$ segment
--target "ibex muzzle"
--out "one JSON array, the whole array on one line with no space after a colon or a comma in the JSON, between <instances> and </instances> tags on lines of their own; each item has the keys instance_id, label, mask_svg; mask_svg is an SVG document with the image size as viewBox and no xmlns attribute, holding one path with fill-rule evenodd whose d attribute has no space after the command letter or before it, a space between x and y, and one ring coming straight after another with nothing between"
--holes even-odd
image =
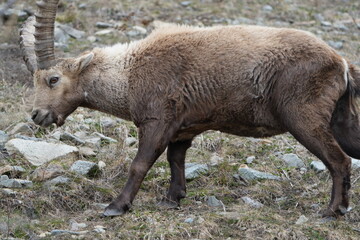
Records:
<instances>
[{"instance_id":1,"label":"ibex muzzle","mask_svg":"<svg viewBox=\"0 0 360 240\"><path fill-rule=\"evenodd\" d=\"M355 107L355 97L360 96L360 69L350 64L325 43L308 32L291 29L253 26L235 26L204 28L169 25L155 30L145 39L127 44L121 44L105 48L97 48L76 58L65 59L55 63L53 51L53 28L58 0L44 0L38 4L39 10L37 17L26 22L21 32L22 38L21 46L26 64L34 76L36 96L32 117L37 124L45 127L53 123L62 125L66 117L79 106L99 110L134 122L139 130L139 149L130 167L128 180L121 193L105 210L104 216L121 215L129 209L147 172L167 147L167 157L171 170L171 181L167 195L161 203L167 207L177 207L186 193L184 166L186 152L195 136L207 130L216 130L240 136L267 137L282 133L289 132L312 153L324 162L330 172L333 182L330 204L324 213L325 217L344 215L349 205L351 157L360 158L360 132L358 111Z\"/></svg>"}]
</instances>

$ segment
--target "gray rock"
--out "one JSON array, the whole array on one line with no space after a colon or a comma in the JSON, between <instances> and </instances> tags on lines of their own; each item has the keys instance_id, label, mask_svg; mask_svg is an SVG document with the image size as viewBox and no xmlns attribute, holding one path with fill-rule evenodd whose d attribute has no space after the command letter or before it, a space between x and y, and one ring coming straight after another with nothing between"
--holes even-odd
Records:
<instances>
[{"instance_id":1,"label":"gray rock","mask_svg":"<svg viewBox=\"0 0 360 240\"><path fill-rule=\"evenodd\" d=\"M333 24L333 27L338 30L344 31L348 31L350 29L344 25L344 24L340 22L337 22Z\"/></svg>"},{"instance_id":2,"label":"gray rock","mask_svg":"<svg viewBox=\"0 0 360 240\"><path fill-rule=\"evenodd\" d=\"M92 157L96 156L96 155L95 151L91 148L87 147L80 147L79 150L80 155L84 156L85 157Z\"/></svg>"},{"instance_id":3,"label":"gray rock","mask_svg":"<svg viewBox=\"0 0 360 240\"><path fill-rule=\"evenodd\" d=\"M83 10L87 8L87 4L85 3L80 3L78 7L79 7L79 9Z\"/></svg>"},{"instance_id":4,"label":"gray rock","mask_svg":"<svg viewBox=\"0 0 360 240\"><path fill-rule=\"evenodd\" d=\"M188 218L187 218L183 221L186 223L192 224L194 221L194 219L190 217Z\"/></svg>"},{"instance_id":5,"label":"gray rock","mask_svg":"<svg viewBox=\"0 0 360 240\"><path fill-rule=\"evenodd\" d=\"M314 15L315 20L319 21L317 22L321 22L325 21L325 19L323 15L319 13L315 14Z\"/></svg>"},{"instance_id":6,"label":"gray rock","mask_svg":"<svg viewBox=\"0 0 360 240\"><path fill-rule=\"evenodd\" d=\"M303 161L295 154L284 154L282 157L283 161L287 164L287 166L296 168L300 168L305 167L305 165Z\"/></svg>"},{"instance_id":7,"label":"gray rock","mask_svg":"<svg viewBox=\"0 0 360 240\"><path fill-rule=\"evenodd\" d=\"M2 181L9 180L9 177L6 175L0 175L0 183Z\"/></svg>"},{"instance_id":8,"label":"gray rock","mask_svg":"<svg viewBox=\"0 0 360 240\"><path fill-rule=\"evenodd\" d=\"M79 232L64 230L52 230L51 233L52 236L64 235L68 234L66 235L80 235L84 233Z\"/></svg>"},{"instance_id":9,"label":"gray rock","mask_svg":"<svg viewBox=\"0 0 360 240\"><path fill-rule=\"evenodd\" d=\"M18 133L29 134L33 134L33 131L28 123L22 123L24 122L16 124L9 132L9 135L14 135Z\"/></svg>"},{"instance_id":10,"label":"gray rock","mask_svg":"<svg viewBox=\"0 0 360 240\"><path fill-rule=\"evenodd\" d=\"M45 185L51 185L64 184L70 182L70 179L66 177L63 176L59 176L55 178L46 182Z\"/></svg>"},{"instance_id":11,"label":"gray rock","mask_svg":"<svg viewBox=\"0 0 360 240\"><path fill-rule=\"evenodd\" d=\"M295 224L297 225L301 225L307 222L308 220L308 218L303 215L301 215L298 219Z\"/></svg>"},{"instance_id":12,"label":"gray rock","mask_svg":"<svg viewBox=\"0 0 360 240\"><path fill-rule=\"evenodd\" d=\"M92 177L98 175L100 172L99 166L95 163L81 160L78 160L71 166L70 171L75 172L81 175L86 175Z\"/></svg>"},{"instance_id":13,"label":"gray rock","mask_svg":"<svg viewBox=\"0 0 360 240\"><path fill-rule=\"evenodd\" d=\"M321 21L321 26L326 27L332 27L332 23L328 21Z\"/></svg>"},{"instance_id":14,"label":"gray rock","mask_svg":"<svg viewBox=\"0 0 360 240\"><path fill-rule=\"evenodd\" d=\"M342 49L343 47L343 42L341 41L334 41L330 40L326 42L332 47L336 49Z\"/></svg>"},{"instance_id":15,"label":"gray rock","mask_svg":"<svg viewBox=\"0 0 360 240\"><path fill-rule=\"evenodd\" d=\"M0 130L0 149L1 151L4 147L6 142L8 141L9 137L5 132Z\"/></svg>"},{"instance_id":16,"label":"gray rock","mask_svg":"<svg viewBox=\"0 0 360 240\"><path fill-rule=\"evenodd\" d=\"M96 132L92 134L99 137L100 137L103 142L110 143L117 143L118 141L112 138L106 136L100 133Z\"/></svg>"},{"instance_id":17,"label":"gray rock","mask_svg":"<svg viewBox=\"0 0 360 240\"><path fill-rule=\"evenodd\" d=\"M51 164L48 166L44 167L40 167L35 170L31 175L33 181L44 181L58 176L64 173L64 170L62 166L55 164Z\"/></svg>"},{"instance_id":18,"label":"gray rock","mask_svg":"<svg viewBox=\"0 0 360 240\"><path fill-rule=\"evenodd\" d=\"M109 23L103 22L96 22L96 27L101 28L110 28L114 27L114 25Z\"/></svg>"},{"instance_id":19,"label":"gray rock","mask_svg":"<svg viewBox=\"0 0 360 240\"><path fill-rule=\"evenodd\" d=\"M249 156L248 158L247 156L246 162L247 164L251 164L255 159L257 157L253 156Z\"/></svg>"},{"instance_id":20,"label":"gray rock","mask_svg":"<svg viewBox=\"0 0 360 240\"><path fill-rule=\"evenodd\" d=\"M180 5L184 7L187 7L191 5L192 3L192 1L184 1L180 2Z\"/></svg>"},{"instance_id":21,"label":"gray rock","mask_svg":"<svg viewBox=\"0 0 360 240\"><path fill-rule=\"evenodd\" d=\"M248 197L244 196L246 197L241 197L241 198L244 202L246 204L251 206L255 208L260 208L264 206L263 204L258 201L254 200L249 197Z\"/></svg>"},{"instance_id":22,"label":"gray rock","mask_svg":"<svg viewBox=\"0 0 360 240\"><path fill-rule=\"evenodd\" d=\"M99 137L89 137L85 139L84 138L85 144L86 146L90 147L99 148L101 144L101 138Z\"/></svg>"},{"instance_id":23,"label":"gray rock","mask_svg":"<svg viewBox=\"0 0 360 240\"><path fill-rule=\"evenodd\" d=\"M6 148L9 154L20 154L26 159L33 165L38 166L42 165L47 162L55 160L65 159L73 159L77 157L78 153L78 148L64 144L56 143L51 143L39 141L39 142L35 141L18 139L12 139L5 144Z\"/></svg>"},{"instance_id":24,"label":"gray rock","mask_svg":"<svg viewBox=\"0 0 360 240\"><path fill-rule=\"evenodd\" d=\"M269 5L264 5L262 8L263 11L268 12L272 12L273 11L273 7Z\"/></svg>"},{"instance_id":25,"label":"gray rock","mask_svg":"<svg viewBox=\"0 0 360 240\"><path fill-rule=\"evenodd\" d=\"M245 180L248 181L258 180L263 179L276 180L280 180L282 179L278 176L273 175L269 173L262 172L249 168L239 168L238 172L240 177Z\"/></svg>"},{"instance_id":26,"label":"gray rock","mask_svg":"<svg viewBox=\"0 0 360 240\"><path fill-rule=\"evenodd\" d=\"M3 14L6 19L8 19L12 17L13 16L15 16L19 21L23 21L27 19L28 15L28 13L24 11L20 10L12 9L7 9Z\"/></svg>"},{"instance_id":27,"label":"gray rock","mask_svg":"<svg viewBox=\"0 0 360 240\"><path fill-rule=\"evenodd\" d=\"M95 35L98 36L103 36L112 34L115 30L116 29L106 29L99 31L95 32Z\"/></svg>"},{"instance_id":28,"label":"gray rock","mask_svg":"<svg viewBox=\"0 0 360 240\"><path fill-rule=\"evenodd\" d=\"M7 196L14 197L17 195L17 192L10 189L4 188L5 189L0 189L0 192Z\"/></svg>"},{"instance_id":29,"label":"gray rock","mask_svg":"<svg viewBox=\"0 0 360 240\"><path fill-rule=\"evenodd\" d=\"M100 123L102 127L106 128L110 128L115 126L116 122L115 120L109 117L103 117L100 119Z\"/></svg>"},{"instance_id":30,"label":"gray rock","mask_svg":"<svg viewBox=\"0 0 360 240\"><path fill-rule=\"evenodd\" d=\"M60 140L63 141L69 141L75 144L76 145L86 144L85 143L85 141L77 137L76 136L66 132L62 134L61 133Z\"/></svg>"},{"instance_id":31,"label":"gray rock","mask_svg":"<svg viewBox=\"0 0 360 240\"><path fill-rule=\"evenodd\" d=\"M147 30L146 29L139 26L134 26L130 31L126 32L126 35L130 37L142 36L146 34L147 32Z\"/></svg>"},{"instance_id":32,"label":"gray rock","mask_svg":"<svg viewBox=\"0 0 360 240\"><path fill-rule=\"evenodd\" d=\"M209 169L207 165L206 164L192 163L186 163L185 166L185 176L186 180L190 180L194 179L198 177L202 174L206 174L207 173Z\"/></svg>"},{"instance_id":33,"label":"gray rock","mask_svg":"<svg viewBox=\"0 0 360 240\"><path fill-rule=\"evenodd\" d=\"M127 137L125 140L125 145L129 146L133 146L137 141L137 138L133 137Z\"/></svg>"},{"instance_id":34,"label":"gray rock","mask_svg":"<svg viewBox=\"0 0 360 240\"><path fill-rule=\"evenodd\" d=\"M33 184L31 181L19 179L8 179L6 180L2 180L0 181L0 185L1 187L10 188L30 188L34 185Z\"/></svg>"},{"instance_id":35,"label":"gray rock","mask_svg":"<svg viewBox=\"0 0 360 240\"><path fill-rule=\"evenodd\" d=\"M85 223L77 223L74 219L72 222L71 220L70 226L70 230L73 231L79 231L79 230L87 227L87 224Z\"/></svg>"},{"instance_id":36,"label":"gray rock","mask_svg":"<svg viewBox=\"0 0 360 240\"><path fill-rule=\"evenodd\" d=\"M26 171L23 167L19 166L13 166L7 165L3 167L0 167L0 175L5 175L18 176L25 172Z\"/></svg>"},{"instance_id":37,"label":"gray rock","mask_svg":"<svg viewBox=\"0 0 360 240\"><path fill-rule=\"evenodd\" d=\"M208 206L213 207L218 207L223 206L223 204L221 200L219 200L214 196L210 196L207 198L207 202L206 202Z\"/></svg>"},{"instance_id":38,"label":"gray rock","mask_svg":"<svg viewBox=\"0 0 360 240\"><path fill-rule=\"evenodd\" d=\"M359 169L360 167L360 160L354 159L352 157L351 161L352 159L352 169Z\"/></svg>"},{"instance_id":39,"label":"gray rock","mask_svg":"<svg viewBox=\"0 0 360 240\"><path fill-rule=\"evenodd\" d=\"M71 27L67 25L62 24L58 24L58 27L61 29L65 32L72 37L76 39L80 39L84 37L85 36L85 32L83 31L78 30Z\"/></svg>"},{"instance_id":40,"label":"gray rock","mask_svg":"<svg viewBox=\"0 0 360 240\"><path fill-rule=\"evenodd\" d=\"M322 162L318 161L312 161L310 165L310 167L316 171L317 172L325 171L326 169L326 167Z\"/></svg>"},{"instance_id":41,"label":"gray rock","mask_svg":"<svg viewBox=\"0 0 360 240\"><path fill-rule=\"evenodd\" d=\"M67 44L70 38L70 36L63 30L56 24L55 26L54 33L54 39L56 43Z\"/></svg>"},{"instance_id":42,"label":"gray rock","mask_svg":"<svg viewBox=\"0 0 360 240\"><path fill-rule=\"evenodd\" d=\"M91 42L92 43L96 42L98 40L96 36L91 36L87 37L87 40Z\"/></svg>"},{"instance_id":43,"label":"gray rock","mask_svg":"<svg viewBox=\"0 0 360 240\"><path fill-rule=\"evenodd\" d=\"M96 225L98 226L95 226L93 231L97 233L104 233L106 231L106 227L100 225Z\"/></svg>"}]
</instances>

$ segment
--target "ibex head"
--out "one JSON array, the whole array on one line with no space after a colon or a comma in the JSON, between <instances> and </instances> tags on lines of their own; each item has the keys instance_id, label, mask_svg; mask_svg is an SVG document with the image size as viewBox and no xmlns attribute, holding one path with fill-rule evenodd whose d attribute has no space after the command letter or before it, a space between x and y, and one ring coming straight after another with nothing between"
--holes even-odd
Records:
<instances>
[{"instance_id":1,"label":"ibex head","mask_svg":"<svg viewBox=\"0 0 360 240\"><path fill-rule=\"evenodd\" d=\"M54 26L57 8L59 0L43 0L37 3L38 9L36 17L30 17L25 23L21 30L21 47L28 70L32 73L34 79L35 93L35 98L32 115L32 118L36 124L46 127L55 122L60 127L68 115L72 113L81 103L84 99L84 95L81 92L81 87L78 83L78 76L90 63L94 55L91 53L83 55L77 58L64 59L56 61L54 51Z\"/></svg>"}]
</instances>

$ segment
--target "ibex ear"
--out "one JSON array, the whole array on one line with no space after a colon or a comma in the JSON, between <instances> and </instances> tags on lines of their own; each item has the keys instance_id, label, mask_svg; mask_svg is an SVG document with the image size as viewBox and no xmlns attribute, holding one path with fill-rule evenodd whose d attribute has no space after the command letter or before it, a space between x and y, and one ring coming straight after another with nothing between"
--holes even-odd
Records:
<instances>
[{"instance_id":1,"label":"ibex ear","mask_svg":"<svg viewBox=\"0 0 360 240\"><path fill-rule=\"evenodd\" d=\"M76 59L76 66L77 64L76 68L78 69L76 69L78 73L82 72L90 63L92 60L94 56L94 53L90 52L90 53L84 55Z\"/></svg>"}]
</instances>

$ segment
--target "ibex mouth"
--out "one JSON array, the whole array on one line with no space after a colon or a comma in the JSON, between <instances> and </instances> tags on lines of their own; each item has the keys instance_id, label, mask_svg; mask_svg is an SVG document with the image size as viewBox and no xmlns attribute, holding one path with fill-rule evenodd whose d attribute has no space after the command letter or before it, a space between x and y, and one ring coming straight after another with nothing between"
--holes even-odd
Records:
<instances>
[{"instance_id":1,"label":"ibex mouth","mask_svg":"<svg viewBox=\"0 0 360 240\"><path fill-rule=\"evenodd\" d=\"M51 111L47 110L34 110L32 113L32 120L33 120L35 124L39 125L42 127L47 127L51 125L52 123L56 123L58 126L58 119Z\"/></svg>"}]
</instances>

